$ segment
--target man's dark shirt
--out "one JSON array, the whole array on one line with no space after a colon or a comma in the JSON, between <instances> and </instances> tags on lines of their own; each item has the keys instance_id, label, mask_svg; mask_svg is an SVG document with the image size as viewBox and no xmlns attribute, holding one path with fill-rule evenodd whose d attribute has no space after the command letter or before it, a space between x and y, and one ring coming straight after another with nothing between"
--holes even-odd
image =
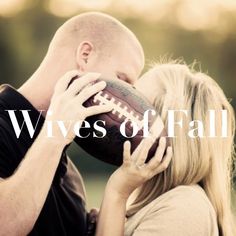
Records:
<instances>
[{"instance_id":1,"label":"man's dark shirt","mask_svg":"<svg viewBox=\"0 0 236 236\"><path fill-rule=\"evenodd\" d=\"M47 197L46 201L33 229L29 235L36 236L36 235L45 236L49 236L54 235L58 236L62 235L77 236L85 234L86 222L86 216L84 192L81 176L64 151L63 151L60 162L58 167L52 184ZM44 123L44 119L36 109L19 93L13 88L7 85L0 86L0 178L6 178L12 175L24 157L27 151L33 143ZM16 110L15 112L20 128L23 122L23 117L20 110L29 110L29 114L34 127L38 121L37 129L32 139L30 136L27 127L24 125L20 136L17 140L17 138L7 111L4 110Z\"/></svg>"}]
</instances>

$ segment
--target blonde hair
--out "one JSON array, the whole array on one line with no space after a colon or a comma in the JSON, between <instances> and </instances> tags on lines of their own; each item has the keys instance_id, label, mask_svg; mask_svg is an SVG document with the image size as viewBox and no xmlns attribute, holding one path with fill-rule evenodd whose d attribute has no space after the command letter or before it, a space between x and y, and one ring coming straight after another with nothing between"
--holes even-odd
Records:
<instances>
[{"instance_id":1,"label":"blonde hair","mask_svg":"<svg viewBox=\"0 0 236 236\"><path fill-rule=\"evenodd\" d=\"M187 118L180 113L176 113L176 120L183 119L183 128L176 127L175 132L175 137L170 140L173 150L173 156L172 161L167 169L160 174L154 177L137 190L137 194L128 209L127 214L128 216L133 214L162 194L175 187L181 185L199 184L204 189L216 212L220 235L229 236L233 236L233 217L231 211L231 177L234 152L233 143L235 127L234 111L224 94L222 90L214 80L205 74L191 70L189 67L183 64L164 64L157 65L147 72L147 76L155 79L158 86L158 91L154 103L155 107L161 116L167 129L167 112L169 109L176 110L184 109L189 111ZM216 133L217 137L210 138L206 136L202 138L190 138L187 134L189 130L189 122L193 120L201 120L204 125L205 131L209 130L209 109L216 110ZM227 120L228 124L227 129L228 135L225 139L221 137L221 110L227 110Z\"/></svg>"}]
</instances>

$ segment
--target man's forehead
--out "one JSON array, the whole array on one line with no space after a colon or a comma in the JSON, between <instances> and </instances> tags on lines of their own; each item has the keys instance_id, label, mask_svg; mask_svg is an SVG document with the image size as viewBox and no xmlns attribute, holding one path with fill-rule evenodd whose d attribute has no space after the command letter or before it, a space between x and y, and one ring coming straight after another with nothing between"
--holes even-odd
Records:
<instances>
[{"instance_id":1,"label":"man's forehead","mask_svg":"<svg viewBox=\"0 0 236 236\"><path fill-rule=\"evenodd\" d=\"M145 62L145 58L143 49L141 45L138 41L134 44L130 44L129 56L130 56L136 65L140 72L141 72L144 66Z\"/></svg>"},{"instance_id":2,"label":"man's forehead","mask_svg":"<svg viewBox=\"0 0 236 236\"><path fill-rule=\"evenodd\" d=\"M137 66L139 70L142 70L144 66L144 60L145 62L144 53L142 47L138 42L134 41L125 41L120 44L120 46L115 50L117 51L119 56L121 56L123 60L128 62L131 63L131 61Z\"/></svg>"}]
</instances>

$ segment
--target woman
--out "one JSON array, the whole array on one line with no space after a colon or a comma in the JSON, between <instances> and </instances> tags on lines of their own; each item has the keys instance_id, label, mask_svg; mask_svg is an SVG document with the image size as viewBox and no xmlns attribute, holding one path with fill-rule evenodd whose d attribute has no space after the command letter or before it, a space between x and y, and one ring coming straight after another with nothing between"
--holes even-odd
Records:
<instances>
[{"instance_id":1,"label":"woman","mask_svg":"<svg viewBox=\"0 0 236 236\"><path fill-rule=\"evenodd\" d=\"M134 86L145 94L159 112L167 129L168 110L188 110L188 116L182 112L176 112L176 121L183 121L182 127L175 125L175 137L170 139L173 150L172 160L168 166L171 155L171 148L161 161L165 139L158 148L156 156L143 166L148 149L151 145L151 141L147 139L143 142L143 146L130 155L130 143L124 143L124 164L112 174L107 184L99 216L96 234L98 236L116 236L120 235L147 236L158 235L162 236L175 235L182 236L189 235L193 236L216 235L231 236L235 235L230 205L231 185L231 173L233 150L233 143L235 123L233 110L223 92L214 80L205 74L192 71L186 65L176 64L165 64L155 66L141 77ZM189 123L194 120L199 120L203 122L204 128L204 137L191 138L188 134L190 128ZM227 110L227 137L221 137L221 110ZM212 125L209 120L209 110L215 110L216 118L215 137L209 137L209 130Z\"/></svg>"}]
</instances>

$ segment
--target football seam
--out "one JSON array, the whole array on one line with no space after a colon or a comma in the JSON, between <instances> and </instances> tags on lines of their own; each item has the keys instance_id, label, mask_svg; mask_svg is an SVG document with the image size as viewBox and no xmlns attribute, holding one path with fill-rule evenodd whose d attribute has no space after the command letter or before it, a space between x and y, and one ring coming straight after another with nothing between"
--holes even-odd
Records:
<instances>
[{"instance_id":1,"label":"football seam","mask_svg":"<svg viewBox=\"0 0 236 236\"><path fill-rule=\"evenodd\" d=\"M127 105L121 106L123 104L119 101L117 101L118 97L117 97L112 94L110 100L107 99L109 95L105 92L103 91L101 91L95 95L93 99L93 102L96 103L98 102L100 104L110 105L110 104L114 106L114 107L111 112L115 115L117 113L118 113L117 117L120 119L123 117L125 117L124 122L128 121L128 120L132 121L136 123L139 129L143 128L143 124L142 120L140 120L140 112L139 112L135 109L127 102L126 103L133 109L130 111L128 111L128 107ZM132 123L131 121L131 125L132 127ZM139 114L137 114L138 112ZM116 102L118 103L115 103Z\"/></svg>"}]
</instances>

